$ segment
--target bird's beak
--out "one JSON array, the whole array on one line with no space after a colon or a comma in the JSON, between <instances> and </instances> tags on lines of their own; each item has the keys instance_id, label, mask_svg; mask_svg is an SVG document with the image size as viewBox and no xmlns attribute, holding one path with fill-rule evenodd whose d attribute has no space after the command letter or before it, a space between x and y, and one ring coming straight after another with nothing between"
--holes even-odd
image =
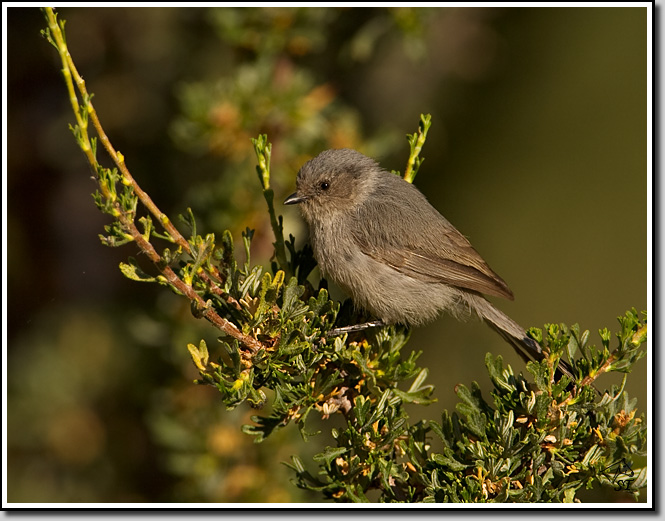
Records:
<instances>
[{"instance_id":1,"label":"bird's beak","mask_svg":"<svg viewBox=\"0 0 665 521\"><path fill-rule=\"evenodd\" d=\"M288 205L294 204L298 204L308 199L308 197L300 195L297 192L292 194L285 199L283 204Z\"/></svg>"}]
</instances>

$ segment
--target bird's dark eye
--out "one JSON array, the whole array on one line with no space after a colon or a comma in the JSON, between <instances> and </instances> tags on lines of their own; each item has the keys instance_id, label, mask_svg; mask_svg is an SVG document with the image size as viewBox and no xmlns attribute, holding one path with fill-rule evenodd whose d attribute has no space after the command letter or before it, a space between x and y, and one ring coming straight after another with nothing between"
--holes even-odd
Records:
<instances>
[{"instance_id":1,"label":"bird's dark eye","mask_svg":"<svg viewBox=\"0 0 665 521\"><path fill-rule=\"evenodd\" d=\"M322 181L319 185L320 189L325 191L326 190L329 188L330 184L326 181Z\"/></svg>"}]
</instances>

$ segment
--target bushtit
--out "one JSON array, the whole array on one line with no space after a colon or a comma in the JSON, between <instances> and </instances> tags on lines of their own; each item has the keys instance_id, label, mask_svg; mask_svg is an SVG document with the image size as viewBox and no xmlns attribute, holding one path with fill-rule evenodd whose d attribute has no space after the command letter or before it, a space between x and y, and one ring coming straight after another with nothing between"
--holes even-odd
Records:
<instances>
[{"instance_id":1,"label":"bushtit","mask_svg":"<svg viewBox=\"0 0 665 521\"><path fill-rule=\"evenodd\" d=\"M372 159L350 149L327 150L303 165L297 176L297 191L285 200L283 204L299 204L304 220L308 223L314 255L324 275L333 281L351 296L355 305L369 312L385 324L419 325L433 319L444 309L458 317L470 309L512 345L524 360L542 359L544 355L538 343L527 336L525 330L485 299L482 294L513 299L513 294L506 284L484 261L465 237L432 206L418 189L398 176L384 170ZM568 367L561 361L559 371L572 377Z\"/></svg>"}]
</instances>

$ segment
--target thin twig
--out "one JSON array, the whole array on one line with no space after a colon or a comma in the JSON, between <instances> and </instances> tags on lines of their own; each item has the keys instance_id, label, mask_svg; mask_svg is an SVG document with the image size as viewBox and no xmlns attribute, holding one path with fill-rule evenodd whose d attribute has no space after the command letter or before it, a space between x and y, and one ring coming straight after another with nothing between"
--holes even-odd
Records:
<instances>
[{"instance_id":1,"label":"thin twig","mask_svg":"<svg viewBox=\"0 0 665 521\"><path fill-rule=\"evenodd\" d=\"M258 161L257 169L263 190L263 194L267 204L271 225L275 238L275 255L279 268L285 271L288 278L291 274L286 257L286 251L282 225L281 221L277 217L274 208L274 192L270 186L270 162L272 145L267 141L267 135L263 134L257 139L252 139Z\"/></svg>"},{"instance_id":2,"label":"thin twig","mask_svg":"<svg viewBox=\"0 0 665 521\"><path fill-rule=\"evenodd\" d=\"M410 155L408 159L406 168L403 177L407 182L412 183L424 159L419 157L426 139L428 131L431 125L431 114L421 114L418 131L413 134L407 135L407 138L410 145Z\"/></svg>"},{"instance_id":3,"label":"thin twig","mask_svg":"<svg viewBox=\"0 0 665 521\"><path fill-rule=\"evenodd\" d=\"M63 64L63 73L80 134L79 144L96 174L100 166L95 156L95 151L88 134L88 118L90 118L101 142L121 173L123 184L130 186L140 201L161 224L172 239L185 251L191 255L190 245L175 227L164 213L160 211L147 193L143 191L130 173L126 166L123 155L116 151L103 129L86 88L85 82L77 70L69 52L59 24L52 8L44 8L50 31L51 40L57 48ZM162 258L151 243L146 240L134 223L133 219L129 218L118 201L114 200L104 185L100 183L103 195L112 202L116 217L123 227L173 287L196 304L205 318L218 328L244 345L254 354L264 346L255 338L244 334L233 324L216 313L191 286L185 282L168 266L162 266ZM84 105L80 106L74 85L74 81L84 101ZM211 266L212 276L220 280L221 276L215 267ZM214 285L206 274L201 273L207 281ZM221 289L216 287L212 293L218 293ZM86 110L86 114L82 114L81 109Z\"/></svg>"},{"instance_id":4,"label":"thin twig","mask_svg":"<svg viewBox=\"0 0 665 521\"><path fill-rule=\"evenodd\" d=\"M191 248L189 243L173 224L166 214L161 211L146 192L140 187L131 174L126 165L123 155L115 150L103 128L90 97L84 80L78 71L69 52L65 41L52 9L46 9L49 22L49 26L57 44L63 63L63 73L65 74L71 101L78 123L82 130L87 130L87 122L81 117L77 97L70 80L73 79L84 101L86 110L100 140L105 149L122 174L123 184L131 186L134 192L147 210L154 216L177 245L181 246L184 251L191 255ZM83 150L92 166L97 163L90 146L89 140L86 133L87 146ZM222 279L216 267L211 266L212 276L218 280Z\"/></svg>"}]
</instances>

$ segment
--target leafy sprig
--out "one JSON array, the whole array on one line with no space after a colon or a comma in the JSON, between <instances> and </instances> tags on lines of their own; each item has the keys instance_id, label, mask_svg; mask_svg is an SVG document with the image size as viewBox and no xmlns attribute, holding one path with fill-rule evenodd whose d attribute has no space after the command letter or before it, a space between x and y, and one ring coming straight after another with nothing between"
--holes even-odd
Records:
<instances>
[{"instance_id":1,"label":"leafy sprig","mask_svg":"<svg viewBox=\"0 0 665 521\"><path fill-rule=\"evenodd\" d=\"M418 171L424 160L420 155L427 136L428 131L431 125L431 114L421 114L418 130L416 133L406 135L410 148L410 153L405 171L403 177L407 182L412 183Z\"/></svg>"},{"instance_id":2,"label":"leafy sprig","mask_svg":"<svg viewBox=\"0 0 665 521\"><path fill-rule=\"evenodd\" d=\"M96 204L101 210L114 218L113 222L105 228L107 235L101 238L103 243L109 246L119 246L133 241L162 274L156 280L167 283L174 291L189 298L195 310L226 334L234 338L251 353L255 353L263 347L256 338L242 333L234 323L219 315L194 286L194 277L202 279L208 287L218 286L210 292L219 294L219 274L214 264L199 256L200 266L195 272L190 267L188 275L189 283L174 271L172 264L180 259L181 254L193 255L190 242L185 239L166 216L140 187L129 172L124 156L113 147L100 122L83 79L78 72L67 47L64 31L65 21L57 21L57 16L53 8L43 8L49 27L41 32L56 49L61 58L63 74L77 124L70 127L79 146L86 156L99 184L99 189L93 196ZM152 217L163 227L164 233L156 236L166 239L178 246L175 254L166 248L161 255L149 240L154 234ZM103 167L97 160L97 139L89 135L88 121L92 122L99 139L115 165L114 169ZM145 216L141 221L143 232L136 225L137 209L139 200L152 216ZM133 277L141 277L134 266L121 264L121 271ZM208 270L201 268L204 263Z\"/></svg>"},{"instance_id":3,"label":"leafy sprig","mask_svg":"<svg viewBox=\"0 0 665 521\"><path fill-rule=\"evenodd\" d=\"M460 384L455 389L460 400L453 414L444 411L441 422L428 421L409 426L399 411L399 402L384 394L374 405L360 398L355 407L357 421L348 423L345 430L333 432L338 447L330 447L314 458L319 464L318 477L309 472L302 460L294 456L290 465L296 474L299 487L322 492L325 497L341 501L364 502L370 489L379 489L380 501L439 502L574 502L578 490L598 485L618 487L635 496L646 483L647 468L632 468L633 458L646 454L646 429L644 416L638 416L635 399L630 399L625 391L626 376L620 385L614 385L600 397L587 385L579 391L569 390L565 380L555 381L549 378L552 371L550 362L530 363L529 370L535 377L535 384L503 364L502 358L487 353L485 361L493 388L487 400L476 382L469 388ZM640 321L636 312L632 310L619 319L621 328L617 334L620 353L613 354L628 370L640 356L634 351L643 340L646 324ZM574 337L568 332L579 331L579 326L550 325L546 327L553 358L558 357ZM603 360L599 358L579 368L581 380L604 366ZM589 338L588 331L576 337ZM622 347L627 344L632 345L627 352Z\"/></svg>"}]
</instances>

